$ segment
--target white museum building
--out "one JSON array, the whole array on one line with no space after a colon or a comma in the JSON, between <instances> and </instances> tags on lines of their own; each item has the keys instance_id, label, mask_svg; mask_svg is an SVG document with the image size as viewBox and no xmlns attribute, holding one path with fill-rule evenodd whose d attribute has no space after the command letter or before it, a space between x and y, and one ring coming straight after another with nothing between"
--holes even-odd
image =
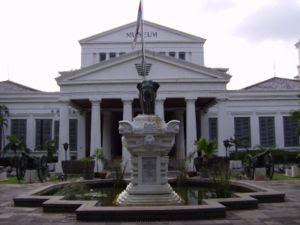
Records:
<instances>
[{"instance_id":1,"label":"white museum building","mask_svg":"<svg viewBox=\"0 0 300 225\"><path fill-rule=\"evenodd\" d=\"M294 79L286 79L276 77L239 90L226 90L231 78L226 68L209 68L204 65L204 52L203 47L205 39L147 21L145 21L144 36L146 43L146 57L148 78L160 83L155 106L155 113L167 121L175 119L181 121L181 128L170 154L171 159L181 159L195 150L194 141L201 137L218 140L218 154L223 157L226 153L223 141L231 137L249 137L246 144L247 148L252 149L256 146L273 147L284 149L295 149L299 147L299 140L295 133L297 123L288 118L290 111L299 109L300 79L300 42L296 43L299 53L299 76ZM43 147L48 140L55 140L58 151L58 157L59 161L67 159L79 159L84 156L91 155L96 148L103 147L106 159L121 159L125 162L129 160L129 154L126 148L122 147L121 136L118 131L118 121L123 120L130 120L141 112L136 85L143 79L138 75L141 61L141 51L139 45L132 51L132 44L136 23L134 22L81 40L81 69L60 73L56 80L60 88L59 92L45 92L37 90L9 81L0 81L0 104L7 106L9 110L8 125L5 131L6 135L14 134L22 138L32 153L38 155L47 153ZM69 148L66 155L62 143L69 143Z\"/></svg>"}]
</instances>

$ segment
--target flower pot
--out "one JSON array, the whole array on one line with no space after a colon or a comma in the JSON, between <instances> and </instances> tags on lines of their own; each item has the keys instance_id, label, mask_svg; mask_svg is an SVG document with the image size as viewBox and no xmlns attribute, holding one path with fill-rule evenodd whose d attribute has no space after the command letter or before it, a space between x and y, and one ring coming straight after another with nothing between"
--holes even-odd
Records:
<instances>
[{"instance_id":1,"label":"flower pot","mask_svg":"<svg viewBox=\"0 0 300 225\"><path fill-rule=\"evenodd\" d=\"M88 161L86 162L78 160L69 160L67 161L62 161L62 169L64 173L64 174L73 175L83 175L87 177L87 178L94 177L94 175L95 161ZM93 174L91 175L84 175L86 174Z\"/></svg>"},{"instance_id":2,"label":"flower pot","mask_svg":"<svg viewBox=\"0 0 300 225\"><path fill-rule=\"evenodd\" d=\"M103 171L95 173L95 178L105 179L107 175L107 172L106 171Z\"/></svg>"},{"instance_id":3,"label":"flower pot","mask_svg":"<svg viewBox=\"0 0 300 225\"><path fill-rule=\"evenodd\" d=\"M197 172L195 171L188 171L188 175L189 177L193 177L197 176Z\"/></svg>"}]
</instances>

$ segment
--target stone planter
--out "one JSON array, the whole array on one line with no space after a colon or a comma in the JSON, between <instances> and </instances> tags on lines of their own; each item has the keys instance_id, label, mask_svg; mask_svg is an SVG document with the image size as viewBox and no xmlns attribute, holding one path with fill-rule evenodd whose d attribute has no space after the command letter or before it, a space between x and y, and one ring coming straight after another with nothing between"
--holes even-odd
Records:
<instances>
[{"instance_id":1,"label":"stone planter","mask_svg":"<svg viewBox=\"0 0 300 225\"><path fill-rule=\"evenodd\" d=\"M234 173L238 173L242 172L243 169L242 162L241 160L230 160L229 162L229 166L230 170Z\"/></svg>"},{"instance_id":2,"label":"stone planter","mask_svg":"<svg viewBox=\"0 0 300 225\"><path fill-rule=\"evenodd\" d=\"M56 163L49 163L47 164L48 166L48 171L50 172L54 172L55 170Z\"/></svg>"},{"instance_id":3,"label":"stone planter","mask_svg":"<svg viewBox=\"0 0 300 225\"><path fill-rule=\"evenodd\" d=\"M90 161L86 162L78 160L70 160L66 161L62 161L62 169L65 175L82 175L87 179L93 179L94 177L94 175L95 161Z\"/></svg>"},{"instance_id":4,"label":"stone planter","mask_svg":"<svg viewBox=\"0 0 300 225\"><path fill-rule=\"evenodd\" d=\"M300 175L300 170L298 166L296 165L292 165L285 169L285 176L295 177Z\"/></svg>"},{"instance_id":5,"label":"stone planter","mask_svg":"<svg viewBox=\"0 0 300 225\"><path fill-rule=\"evenodd\" d=\"M102 171L100 172L96 172L95 174L95 178L105 179L107 175L107 172L106 171Z\"/></svg>"},{"instance_id":6,"label":"stone planter","mask_svg":"<svg viewBox=\"0 0 300 225\"><path fill-rule=\"evenodd\" d=\"M188 171L188 175L189 177L193 177L197 176L197 171Z\"/></svg>"},{"instance_id":7,"label":"stone planter","mask_svg":"<svg viewBox=\"0 0 300 225\"><path fill-rule=\"evenodd\" d=\"M0 173L0 181L7 180L7 172L5 171L1 172Z\"/></svg>"}]
</instances>

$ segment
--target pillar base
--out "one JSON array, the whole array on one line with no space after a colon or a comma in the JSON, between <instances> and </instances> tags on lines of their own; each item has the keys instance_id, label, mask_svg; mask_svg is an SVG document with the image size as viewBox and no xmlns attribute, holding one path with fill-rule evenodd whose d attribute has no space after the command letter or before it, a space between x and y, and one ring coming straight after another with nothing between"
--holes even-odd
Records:
<instances>
[{"instance_id":1,"label":"pillar base","mask_svg":"<svg viewBox=\"0 0 300 225\"><path fill-rule=\"evenodd\" d=\"M148 190L149 191L144 191L139 187L140 190L131 190L133 189L137 189L132 184L131 182L126 189L118 196L117 201L117 205L124 206L153 206L174 205L182 205L183 201L177 193L168 185L160 190L162 188L157 186L157 189L152 191ZM139 194L135 192L140 192Z\"/></svg>"}]
</instances>

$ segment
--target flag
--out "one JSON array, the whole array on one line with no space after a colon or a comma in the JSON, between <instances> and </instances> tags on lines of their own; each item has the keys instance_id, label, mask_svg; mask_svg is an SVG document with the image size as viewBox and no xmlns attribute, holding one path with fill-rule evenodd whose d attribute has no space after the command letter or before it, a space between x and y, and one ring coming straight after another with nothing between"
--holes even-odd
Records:
<instances>
[{"instance_id":1,"label":"flag","mask_svg":"<svg viewBox=\"0 0 300 225\"><path fill-rule=\"evenodd\" d=\"M138 12L137 20L136 25L136 29L133 42L132 47L134 49L136 45L138 36L139 34L140 28L142 25L143 15L143 11L142 0L140 0L140 2Z\"/></svg>"}]
</instances>

